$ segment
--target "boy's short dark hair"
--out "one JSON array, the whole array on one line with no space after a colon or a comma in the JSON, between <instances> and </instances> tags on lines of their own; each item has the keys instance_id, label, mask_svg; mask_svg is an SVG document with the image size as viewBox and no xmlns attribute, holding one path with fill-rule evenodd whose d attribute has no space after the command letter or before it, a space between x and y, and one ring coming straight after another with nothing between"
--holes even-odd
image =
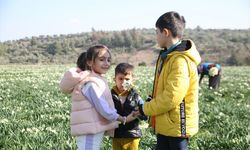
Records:
<instances>
[{"instance_id":1,"label":"boy's short dark hair","mask_svg":"<svg viewBox=\"0 0 250 150\"><path fill-rule=\"evenodd\" d=\"M159 17L155 25L156 27L160 29L161 33L165 28L169 30L170 30L174 38L175 37L182 38L185 27L185 24L186 22L183 16L180 16L179 13L178 13L174 11L170 11L172 12L168 12Z\"/></svg>"},{"instance_id":2,"label":"boy's short dark hair","mask_svg":"<svg viewBox=\"0 0 250 150\"><path fill-rule=\"evenodd\" d=\"M133 70L134 68L134 66L128 63L121 63L117 65L115 69L115 76L120 73L126 75L127 75L127 72L126 72L129 68L129 70Z\"/></svg>"}]
</instances>

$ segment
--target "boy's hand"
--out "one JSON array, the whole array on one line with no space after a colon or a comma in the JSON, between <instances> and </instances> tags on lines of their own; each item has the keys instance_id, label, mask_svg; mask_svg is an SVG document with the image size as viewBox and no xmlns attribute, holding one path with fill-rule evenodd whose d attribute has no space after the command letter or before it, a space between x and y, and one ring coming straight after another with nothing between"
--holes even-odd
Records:
<instances>
[{"instance_id":1,"label":"boy's hand","mask_svg":"<svg viewBox=\"0 0 250 150\"><path fill-rule=\"evenodd\" d=\"M146 100L146 102L148 102L152 100L152 96L150 95L149 94Z\"/></svg>"},{"instance_id":2,"label":"boy's hand","mask_svg":"<svg viewBox=\"0 0 250 150\"><path fill-rule=\"evenodd\" d=\"M120 115L119 115L117 119L117 121L121 122L119 123L125 124L127 119L128 118Z\"/></svg>"},{"instance_id":3,"label":"boy's hand","mask_svg":"<svg viewBox=\"0 0 250 150\"><path fill-rule=\"evenodd\" d=\"M132 114L133 117L137 118L140 114L139 110L135 110L137 111L133 111Z\"/></svg>"},{"instance_id":4,"label":"boy's hand","mask_svg":"<svg viewBox=\"0 0 250 150\"><path fill-rule=\"evenodd\" d=\"M140 115L139 111L133 111L127 116L126 123L130 122L134 120Z\"/></svg>"}]
</instances>

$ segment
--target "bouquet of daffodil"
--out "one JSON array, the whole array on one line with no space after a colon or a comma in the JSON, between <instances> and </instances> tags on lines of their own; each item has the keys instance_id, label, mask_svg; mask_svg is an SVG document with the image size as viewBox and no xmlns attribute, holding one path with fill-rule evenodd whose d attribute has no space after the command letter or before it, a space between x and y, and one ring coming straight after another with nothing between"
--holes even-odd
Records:
<instances>
[{"instance_id":1,"label":"bouquet of daffodil","mask_svg":"<svg viewBox=\"0 0 250 150\"><path fill-rule=\"evenodd\" d=\"M130 104L133 108L134 106L134 111L140 111L141 115L142 116L138 119L147 120L147 118L143 112L142 110L143 104L145 102L141 101L132 101L130 99L131 103ZM120 94L122 94L129 91L134 88L137 87L133 84L132 80L124 80L122 84L122 86L125 91ZM138 100L138 96L140 95L133 93L135 94L132 94L135 100L136 99ZM133 92L137 92L134 90L130 91ZM133 98L131 97L127 99ZM137 98L135 98L136 96Z\"/></svg>"},{"instance_id":2,"label":"bouquet of daffodil","mask_svg":"<svg viewBox=\"0 0 250 150\"><path fill-rule=\"evenodd\" d=\"M210 68L209 72L209 76L215 77L213 76L218 75L218 68L217 67L214 67Z\"/></svg>"},{"instance_id":3,"label":"bouquet of daffodil","mask_svg":"<svg viewBox=\"0 0 250 150\"><path fill-rule=\"evenodd\" d=\"M123 93L127 91L129 91L133 88L135 87L132 81L130 80L124 80L122 85L124 90L125 90ZM134 106L134 110L138 110L139 109L138 104L139 106L138 102L134 101L130 101L132 102L130 103L133 108ZM134 95L133 93L134 96L138 96L138 94ZM131 91L134 92L136 91Z\"/></svg>"},{"instance_id":4,"label":"bouquet of daffodil","mask_svg":"<svg viewBox=\"0 0 250 150\"><path fill-rule=\"evenodd\" d=\"M122 82L122 88L123 86L124 90L128 91L132 88L133 88L134 85L133 84L131 80L124 80L123 84Z\"/></svg>"}]
</instances>

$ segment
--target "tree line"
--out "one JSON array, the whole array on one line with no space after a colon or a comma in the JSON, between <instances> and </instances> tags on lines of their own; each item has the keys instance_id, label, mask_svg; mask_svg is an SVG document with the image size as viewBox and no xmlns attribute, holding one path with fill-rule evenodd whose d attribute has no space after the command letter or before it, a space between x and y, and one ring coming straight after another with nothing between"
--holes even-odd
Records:
<instances>
[{"instance_id":1,"label":"tree line","mask_svg":"<svg viewBox=\"0 0 250 150\"><path fill-rule=\"evenodd\" d=\"M0 42L0 64L8 64L12 63L19 64L31 64L70 63L74 63L78 55L92 45L97 44L105 44L111 49L112 53L118 54L125 53L132 53L141 50L152 49L156 49L157 46L155 29L133 29L118 31L97 31L93 28L92 31L75 34L59 35L43 35L23 38L23 39ZM196 44L196 46L202 57L202 61L211 61L223 64L224 65L250 65L250 29L239 30L219 29L203 29L198 26L196 29L185 29L184 38L192 39Z\"/></svg>"}]
</instances>

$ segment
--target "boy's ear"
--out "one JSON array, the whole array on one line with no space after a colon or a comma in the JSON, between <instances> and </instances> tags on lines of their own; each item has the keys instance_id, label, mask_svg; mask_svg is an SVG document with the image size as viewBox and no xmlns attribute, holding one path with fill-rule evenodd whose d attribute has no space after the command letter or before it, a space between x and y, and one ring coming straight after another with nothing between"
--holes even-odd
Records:
<instances>
[{"instance_id":1,"label":"boy's ear","mask_svg":"<svg viewBox=\"0 0 250 150\"><path fill-rule=\"evenodd\" d=\"M163 32L165 36L169 36L170 32L171 31L167 29L165 28L164 27Z\"/></svg>"}]
</instances>

